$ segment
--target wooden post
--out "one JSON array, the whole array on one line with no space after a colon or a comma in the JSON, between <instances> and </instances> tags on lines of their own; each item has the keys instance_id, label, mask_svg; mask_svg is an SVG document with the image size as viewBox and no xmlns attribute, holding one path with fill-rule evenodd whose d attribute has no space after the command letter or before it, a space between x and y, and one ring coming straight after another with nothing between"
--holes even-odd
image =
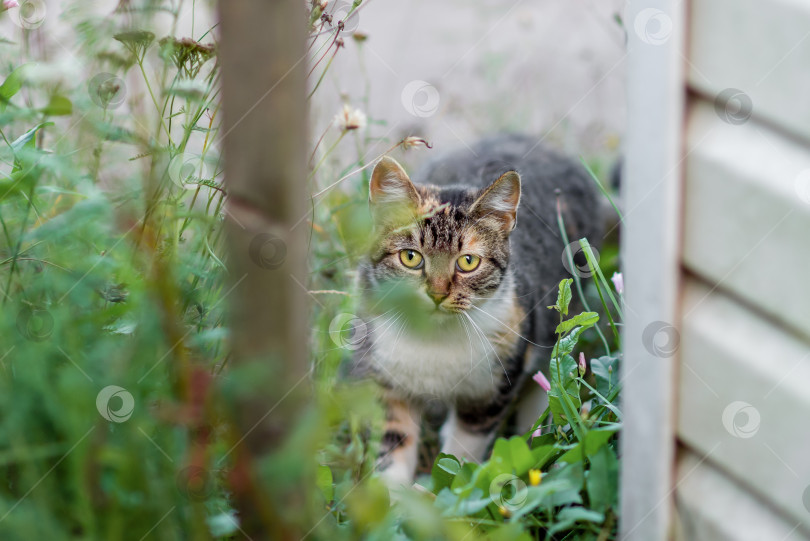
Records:
<instances>
[{"instance_id":1,"label":"wooden post","mask_svg":"<svg viewBox=\"0 0 810 541\"><path fill-rule=\"evenodd\" d=\"M628 35L628 116L625 175L623 183L624 216L622 254L626 308L625 313L622 406L625 421L622 433L621 514L620 539L652 541L662 541L669 538L673 504L673 484L675 433L676 352L658 351L653 346L654 339L677 340L680 270L682 160L685 88L682 57L686 32L686 3L675 1L631 0L624 17Z\"/></svg>"},{"instance_id":2,"label":"wooden post","mask_svg":"<svg viewBox=\"0 0 810 541\"><path fill-rule=\"evenodd\" d=\"M309 483L303 478L295 487L279 487L258 475L256 463L279 449L306 400L308 298L303 286L306 282L306 227L291 228L307 212L306 133L306 9L301 0L229 0L219 2L223 104L223 146L228 197L226 225L229 247L227 299L231 310L229 327L232 333L232 364L229 377L240 387L227 390L237 431L234 435L236 466L231 478L243 530L254 539L299 539L303 533L290 516L301 516L301 511L286 513L292 506L300 506Z\"/></svg>"}]
</instances>

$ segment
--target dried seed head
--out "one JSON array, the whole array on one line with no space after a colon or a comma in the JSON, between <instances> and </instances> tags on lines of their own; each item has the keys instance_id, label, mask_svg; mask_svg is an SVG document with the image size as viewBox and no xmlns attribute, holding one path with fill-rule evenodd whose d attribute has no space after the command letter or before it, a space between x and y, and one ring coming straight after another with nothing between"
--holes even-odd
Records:
<instances>
[{"instance_id":1,"label":"dried seed head","mask_svg":"<svg viewBox=\"0 0 810 541\"><path fill-rule=\"evenodd\" d=\"M367 122L366 115L358 109L353 109L350 105L345 104L340 112L335 117L334 121L338 127L342 132L364 128Z\"/></svg>"},{"instance_id":2,"label":"dried seed head","mask_svg":"<svg viewBox=\"0 0 810 541\"><path fill-rule=\"evenodd\" d=\"M427 148L432 148L432 145L427 141L425 139L413 136L408 136L400 142L401 147L406 150L417 147L421 146L425 146Z\"/></svg>"}]
</instances>

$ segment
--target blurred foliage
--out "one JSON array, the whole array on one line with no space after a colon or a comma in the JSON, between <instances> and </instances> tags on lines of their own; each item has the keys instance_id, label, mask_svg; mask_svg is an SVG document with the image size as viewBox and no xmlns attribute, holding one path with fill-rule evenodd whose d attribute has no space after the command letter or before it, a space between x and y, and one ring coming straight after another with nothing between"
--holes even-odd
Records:
<instances>
[{"instance_id":1,"label":"blurred foliage","mask_svg":"<svg viewBox=\"0 0 810 541\"><path fill-rule=\"evenodd\" d=\"M229 422L230 408L242 390L272 378L272 372L244 373L229 369L225 243L222 231L227 185L221 184L219 70L213 27L193 32L193 38L175 36L184 2L121 2L112 12L99 14L83 2L66 2L60 18L77 36L69 64L55 59L54 45L36 24L9 11L0 17L18 17L17 33L0 43L0 333L0 539L242 539L232 496L240 481L233 474L242 437ZM617 342L610 348L605 337L619 320L619 306L602 303L602 318L566 315L572 283L564 282L556 308L561 314L560 339L552 361L550 410L541 414L533 432L496 442L491 460L476 466L442 454L420 481L421 489L391 495L373 471L384 421L375 386L339 382L340 365L350 355L354 268L370 227L366 201L372 145L381 143L390 153L427 145L416 136L393 142L376 134L386 128L385 119L367 118L350 106L326 126L313 126L311 166L312 214L308 217L313 329L311 343L315 403L281 449L257 467L279 487L296 482L303 463L317 469L317 484L309 492L309 503L274 501L276 515L308 525L311 539L609 539L615 536L617 497ZM310 79L314 104L335 54L345 47L342 23L361 3L311 3ZM584 298L609 300L601 271L587 284L575 283ZM593 351L604 344L607 354L591 360L588 373L580 373L573 351ZM607 247L599 261L615 269L615 248ZM601 341L582 333L591 326L600 329ZM362 56L365 35L356 33L353 40ZM191 13L211 7L191 1Z\"/></svg>"}]
</instances>

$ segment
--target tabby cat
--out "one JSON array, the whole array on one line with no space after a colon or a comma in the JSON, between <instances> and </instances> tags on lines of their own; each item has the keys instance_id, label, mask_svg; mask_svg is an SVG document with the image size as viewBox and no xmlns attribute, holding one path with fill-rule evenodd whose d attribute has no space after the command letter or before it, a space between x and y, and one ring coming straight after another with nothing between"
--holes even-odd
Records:
<instances>
[{"instance_id":1,"label":"tabby cat","mask_svg":"<svg viewBox=\"0 0 810 541\"><path fill-rule=\"evenodd\" d=\"M553 345L555 321L546 306L554 303L558 282L568 275L561 260L565 246L557 226L557 205L561 206L570 241L583 237L598 241L601 224L600 203L593 184L580 165L540 145L527 136L507 135L483 140L471 148L453 152L427 165L415 183L395 160L384 156L373 170L368 196L374 225L372 247L358 268L364 338L353 361L353 373L371 376L383 387L388 409L379 468L386 479L393 484L411 484L415 472L420 434L420 411L427 402L441 400L450 412L441 430L442 451L473 461L482 461L497 430L530 374L547 365L551 349L541 349Z\"/></svg>"}]
</instances>

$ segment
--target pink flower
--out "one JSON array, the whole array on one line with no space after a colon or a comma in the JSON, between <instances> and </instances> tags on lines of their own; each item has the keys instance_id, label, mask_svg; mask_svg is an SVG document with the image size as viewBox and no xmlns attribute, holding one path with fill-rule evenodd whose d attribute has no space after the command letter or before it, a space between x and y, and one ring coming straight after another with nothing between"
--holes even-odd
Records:
<instances>
[{"instance_id":1,"label":"pink flower","mask_svg":"<svg viewBox=\"0 0 810 541\"><path fill-rule=\"evenodd\" d=\"M542 372L543 371L539 371L533 376L533 380L543 389L548 392L550 390L551 386L549 381Z\"/></svg>"},{"instance_id":2,"label":"pink flower","mask_svg":"<svg viewBox=\"0 0 810 541\"><path fill-rule=\"evenodd\" d=\"M14 8L19 7L19 4L17 0L3 0L2 4L3 8L3 10L6 10Z\"/></svg>"},{"instance_id":3,"label":"pink flower","mask_svg":"<svg viewBox=\"0 0 810 541\"><path fill-rule=\"evenodd\" d=\"M586 359L584 354L585 353L581 352L579 353L578 366L580 376L584 376L585 373L587 369Z\"/></svg>"},{"instance_id":4,"label":"pink flower","mask_svg":"<svg viewBox=\"0 0 810 541\"><path fill-rule=\"evenodd\" d=\"M542 430L541 428L537 428L532 434L532 438L539 437L542 435Z\"/></svg>"},{"instance_id":5,"label":"pink flower","mask_svg":"<svg viewBox=\"0 0 810 541\"><path fill-rule=\"evenodd\" d=\"M614 273L610 280L612 281L616 290L619 294L623 294L624 287L623 282L623 277L621 273Z\"/></svg>"}]
</instances>

